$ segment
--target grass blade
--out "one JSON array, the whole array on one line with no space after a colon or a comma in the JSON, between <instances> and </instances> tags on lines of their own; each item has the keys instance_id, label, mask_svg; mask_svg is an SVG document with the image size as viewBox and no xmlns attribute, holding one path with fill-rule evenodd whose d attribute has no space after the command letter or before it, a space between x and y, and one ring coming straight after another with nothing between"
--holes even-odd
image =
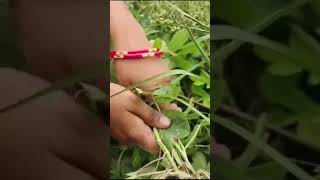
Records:
<instances>
[{"instance_id":1,"label":"grass blade","mask_svg":"<svg viewBox=\"0 0 320 180\"><path fill-rule=\"evenodd\" d=\"M244 31L239 28L227 25L218 25L212 30L212 32L217 35L213 37L213 40L218 40L235 39L240 40L245 42L249 42L253 44L271 49L289 58L292 62L294 64L302 66L306 69L312 70L314 72L318 74L320 74L320 68L319 70L320 63L317 61L307 61L309 62L303 61L305 57L295 50L289 47L278 42L267 39L262 36Z\"/></svg>"},{"instance_id":2,"label":"grass blade","mask_svg":"<svg viewBox=\"0 0 320 180\"><path fill-rule=\"evenodd\" d=\"M248 131L240 126L233 122L218 116L214 117L214 122L217 123L233 132L245 139L249 142L254 145L258 148L263 152L265 153L274 160L285 168L299 179L302 180L315 180L315 179L298 166L294 164L279 152Z\"/></svg>"},{"instance_id":3,"label":"grass blade","mask_svg":"<svg viewBox=\"0 0 320 180\"><path fill-rule=\"evenodd\" d=\"M184 16L194 21L195 22L199 23L200 25L204 26L204 27L209 29L209 26L206 25L200 21L188 14L178 7L177 6L170 3L170 6L174 9L176 10Z\"/></svg>"},{"instance_id":4,"label":"grass blade","mask_svg":"<svg viewBox=\"0 0 320 180\"><path fill-rule=\"evenodd\" d=\"M188 31L192 39L203 56L207 61L210 66L210 59L206 53L203 49L199 44L195 38L189 27L185 24L184 25L185 27Z\"/></svg>"},{"instance_id":5,"label":"grass blade","mask_svg":"<svg viewBox=\"0 0 320 180\"><path fill-rule=\"evenodd\" d=\"M128 87L123 90L116 93L109 97L113 97L122 93L128 90L131 90L142 85L150 82L156 80L163 79L163 78L171 76L180 74L184 75L188 75L197 78L199 78L199 76L184 70L178 69L174 69L176 70L171 70L154 76L142 81L135 83L135 84Z\"/></svg>"},{"instance_id":6,"label":"grass blade","mask_svg":"<svg viewBox=\"0 0 320 180\"><path fill-rule=\"evenodd\" d=\"M257 33L263 30L279 19L288 15L302 6L311 1L312 0L298 0L294 1L290 4L286 6L275 11L261 21L255 25L248 29L248 32ZM223 67L223 61L227 58L239 48L244 42L236 40L235 40L219 49L215 52L213 56L214 61L214 65L217 74L222 74L223 70L222 65ZM214 25L213 27L210 28L214 28Z\"/></svg>"}]
</instances>

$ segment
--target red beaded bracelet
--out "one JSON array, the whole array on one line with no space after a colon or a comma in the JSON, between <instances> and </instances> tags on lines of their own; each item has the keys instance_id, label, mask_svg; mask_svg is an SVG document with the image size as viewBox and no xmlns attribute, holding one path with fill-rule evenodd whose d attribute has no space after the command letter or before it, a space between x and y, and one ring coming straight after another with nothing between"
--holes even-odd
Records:
<instances>
[{"instance_id":1,"label":"red beaded bracelet","mask_svg":"<svg viewBox=\"0 0 320 180\"><path fill-rule=\"evenodd\" d=\"M157 48L152 48L150 49L141 50L133 51L111 51L110 53L110 57L113 59L139 59L149 57L161 57L161 56L163 53Z\"/></svg>"},{"instance_id":2,"label":"red beaded bracelet","mask_svg":"<svg viewBox=\"0 0 320 180\"><path fill-rule=\"evenodd\" d=\"M134 54L144 53L151 52L156 52L160 50L157 48L151 48L149 49L140 50L132 51L112 51L110 52L110 56L119 55Z\"/></svg>"},{"instance_id":3,"label":"red beaded bracelet","mask_svg":"<svg viewBox=\"0 0 320 180\"><path fill-rule=\"evenodd\" d=\"M133 54L125 54L127 55L120 54L111 56L112 59L139 59L149 57L162 57L160 56L164 53L160 52L147 52L149 53Z\"/></svg>"}]
</instances>

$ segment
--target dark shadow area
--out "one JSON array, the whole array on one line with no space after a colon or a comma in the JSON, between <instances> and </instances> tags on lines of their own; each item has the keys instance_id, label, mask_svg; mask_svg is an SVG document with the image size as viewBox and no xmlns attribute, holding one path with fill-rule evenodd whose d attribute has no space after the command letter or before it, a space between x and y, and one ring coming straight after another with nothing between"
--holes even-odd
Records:
<instances>
[{"instance_id":1,"label":"dark shadow area","mask_svg":"<svg viewBox=\"0 0 320 180\"><path fill-rule=\"evenodd\" d=\"M212 157L212 178L230 180L248 179L252 180L277 179L282 180L301 179L319 179L320 155L320 105L319 96L320 74L320 33L319 29L320 5L319 1L289 0L261 0L257 1L245 0L217 0L212 7L213 15L211 19L211 43L214 48L213 53L214 73L217 78L213 78L213 91L212 96L214 100L215 110L213 121L214 127L212 132L217 142L228 147L225 151ZM231 158L223 156L226 152L231 154Z\"/></svg>"},{"instance_id":2,"label":"dark shadow area","mask_svg":"<svg viewBox=\"0 0 320 180\"><path fill-rule=\"evenodd\" d=\"M108 20L109 10L107 1L95 0L91 1L77 0L46 0L42 1L34 0L15 0L13 1L1 1L0 6L0 120L0 179L7 180L46 180L63 179L92 180L105 179L109 176L108 163L109 138L108 125L109 110L108 97L109 66L106 60L106 53L109 49L108 44L109 25Z\"/></svg>"}]
</instances>

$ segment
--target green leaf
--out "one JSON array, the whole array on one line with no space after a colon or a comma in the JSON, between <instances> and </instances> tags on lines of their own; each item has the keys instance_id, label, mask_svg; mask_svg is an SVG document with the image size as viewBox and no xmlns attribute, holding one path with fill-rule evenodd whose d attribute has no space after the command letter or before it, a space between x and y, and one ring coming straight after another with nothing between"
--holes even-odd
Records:
<instances>
[{"instance_id":1,"label":"green leaf","mask_svg":"<svg viewBox=\"0 0 320 180\"><path fill-rule=\"evenodd\" d=\"M296 85L299 79L299 76L291 77L284 77L274 76L266 74L262 77L261 82L261 90L265 98L270 102L274 104L281 105L286 108L287 108L296 113L303 113L318 112L319 106L308 97L303 91L298 89L297 85Z\"/></svg>"},{"instance_id":2,"label":"green leaf","mask_svg":"<svg viewBox=\"0 0 320 180\"><path fill-rule=\"evenodd\" d=\"M293 49L301 51L302 54L309 56L315 59L319 56L320 50L320 44L318 40L316 38L309 34L305 31L299 26L295 25L292 25L292 33L289 40L289 44L293 47Z\"/></svg>"},{"instance_id":3,"label":"green leaf","mask_svg":"<svg viewBox=\"0 0 320 180\"><path fill-rule=\"evenodd\" d=\"M320 135L320 114L316 115L304 116L301 116L299 122L297 129L297 132L298 136L305 140L305 141L314 145L318 147L320 147L320 143L319 139Z\"/></svg>"},{"instance_id":4,"label":"green leaf","mask_svg":"<svg viewBox=\"0 0 320 180\"><path fill-rule=\"evenodd\" d=\"M302 70L301 66L299 66L288 61L281 61L274 63L268 67L268 71L272 74L282 76L286 76L295 74L301 72Z\"/></svg>"},{"instance_id":5,"label":"green leaf","mask_svg":"<svg viewBox=\"0 0 320 180\"><path fill-rule=\"evenodd\" d=\"M163 140L163 141L167 146L172 147L172 143L178 139L182 139L187 137L190 133L190 126L187 120L187 119L186 115L182 112L172 111L163 111L163 114L167 116L171 121L171 124L169 128L167 129L160 129L159 132L160 136Z\"/></svg>"},{"instance_id":6,"label":"green leaf","mask_svg":"<svg viewBox=\"0 0 320 180\"><path fill-rule=\"evenodd\" d=\"M309 7L312 7L315 12L317 13L318 17L320 17L320 1L312 1L312 5ZM320 175L319 178L320 180Z\"/></svg>"},{"instance_id":7,"label":"green leaf","mask_svg":"<svg viewBox=\"0 0 320 180\"><path fill-rule=\"evenodd\" d=\"M165 41L160 39L161 38L157 38L154 40L150 40L149 42L153 47L158 48L165 52L168 51L169 51L169 50Z\"/></svg>"},{"instance_id":8,"label":"green leaf","mask_svg":"<svg viewBox=\"0 0 320 180\"><path fill-rule=\"evenodd\" d=\"M272 12L268 15L258 21L254 25L249 28L248 27L248 31L252 33L256 33L260 32L281 18L289 15L293 12L300 8L308 2L310 1L308 0L295 0L297 1L293 1L287 5ZM223 61L229 57L233 53L243 44L247 41L243 41L235 40L218 49L213 55L214 63L215 68L216 66L216 73L218 74L222 74L223 72ZM211 26L211 29L213 29L213 26ZM212 34L214 34L213 31Z\"/></svg>"},{"instance_id":9,"label":"green leaf","mask_svg":"<svg viewBox=\"0 0 320 180\"><path fill-rule=\"evenodd\" d=\"M320 45L318 41L313 37L307 33L301 28L297 26L292 26L292 32L289 39L289 45L292 49L298 53L299 53L302 58L299 63L299 65L303 67L307 70L316 74L318 74L314 76L320 76L318 71L316 70L320 68L320 63L319 59L320 53Z\"/></svg>"},{"instance_id":10,"label":"green leaf","mask_svg":"<svg viewBox=\"0 0 320 180\"><path fill-rule=\"evenodd\" d=\"M201 169L205 170L207 166L207 162L206 158L204 154L198 151L198 152L195 153L192 157L192 166L193 166L195 170Z\"/></svg>"},{"instance_id":11,"label":"green leaf","mask_svg":"<svg viewBox=\"0 0 320 180\"><path fill-rule=\"evenodd\" d=\"M208 74L205 70L201 69L200 77L202 78L202 82L203 80L206 84L206 88L209 89L210 87L210 77L209 72Z\"/></svg>"},{"instance_id":12,"label":"green leaf","mask_svg":"<svg viewBox=\"0 0 320 180\"><path fill-rule=\"evenodd\" d=\"M216 25L212 33L216 35L212 37L214 40L218 40L235 39L244 41L249 42L255 45L261 46L273 50L282 55L287 57L290 61L291 63L299 65L306 69L315 73L320 74L320 61L317 61L316 56L308 54L308 55L301 52L295 48L293 44L298 44L300 43L294 43L296 42L290 43L290 47L287 46L275 41L270 40L262 36L244 31L238 28L226 25Z\"/></svg>"},{"instance_id":13,"label":"green leaf","mask_svg":"<svg viewBox=\"0 0 320 180\"><path fill-rule=\"evenodd\" d=\"M180 52L179 50L179 54L186 55L188 54L197 55L201 53L199 49L195 43L193 42L192 42L185 44L182 48ZM203 47L203 43L202 42L210 39L210 34L206 34L208 35L205 35L196 39L196 40L199 44L202 48Z\"/></svg>"},{"instance_id":14,"label":"green leaf","mask_svg":"<svg viewBox=\"0 0 320 180\"><path fill-rule=\"evenodd\" d=\"M177 97L178 97L181 91L179 84L170 84L172 85L163 86L154 91L153 94L156 98L155 98L157 102L162 103L168 103L172 101Z\"/></svg>"},{"instance_id":15,"label":"green leaf","mask_svg":"<svg viewBox=\"0 0 320 180\"><path fill-rule=\"evenodd\" d=\"M162 47L162 40L159 38L155 39L155 40L153 44L153 47L156 48L157 48L161 49Z\"/></svg>"},{"instance_id":16,"label":"green leaf","mask_svg":"<svg viewBox=\"0 0 320 180\"><path fill-rule=\"evenodd\" d=\"M186 148L186 149L190 148L190 146L194 144L195 142L196 144L196 138L199 134L199 132L203 126L200 124L196 124L198 125L195 125L192 131L188 137L189 138L187 138L182 141Z\"/></svg>"},{"instance_id":17,"label":"green leaf","mask_svg":"<svg viewBox=\"0 0 320 180\"><path fill-rule=\"evenodd\" d=\"M214 178L218 180L257 180L259 179L254 179L246 175L246 172L242 171L241 169L234 165L233 165L231 160L225 160L216 156L211 156L211 162L214 162L214 166L211 166L213 173Z\"/></svg>"},{"instance_id":18,"label":"green leaf","mask_svg":"<svg viewBox=\"0 0 320 180\"><path fill-rule=\"evenodd\" d=\"M309 174L299 167L293 163L280 153L269 145L262 141L247 130L245 129L233 122L218 116L214 117L214 122L219 124L224 127L237 134L251 143L265 153L275 161L283 167L285 168L299 179L308 180L314 180Z\"/></svg>"},{"instance_id":19,"label":"green leaf","mask_svg":"<svg viewBox=\"0 0 320 180\"><path fill-rule=\"evenodd\" d=\"M190 77L191 80L194 81L194 85L197 86L207 85L206 86L206 88L210 88L210 76L207 72L202 69L201 68L200 78Z\"/></svg>"},{"instance_id":20,"label":"green leaf","mask_svg":"<svg viewBox=\"0 0 320 180\"><path fill-rule=\"evenodd\" d=\"M190 36L189 35L188 31L185 29L180 29L182 30L177 31L173 36L169 44L170 49L174 52L182 48L182 47L188 40Z\"/></svg>"},{"instance_id":21,"label":"green leaf","mask_svg":"<svg viewBox=\"0 0 320 180\"><path fill-rule=\"evenodd\" d=\"M193 61L186 60L183 56L179 55L172 57L172 61L175 65L178 68L185 69L189 69L194 63L191 62Z\"/></svg>"},{"instance_id":22,"label":"green leaf","mask_svg":"<svg viewBox=\"0 0 320 180\"><path fill-rule=\"evenodd\" d=\"M317 85L320 84L320 75L313 73L312 72L309 76L308 80L309 84L313 85Z\"/></svg>"},{"instance_id":23,"label":"green leaf","mask_svg":"<svg viewBox=\"0 0 320 180\"><path fill-rule=\"evenodd\" d=\"M140 151L136 148L134 148L132 156L132 165L134 169L139 169L137 168L141 167L141 160L139 152Z\"/></svg>"},{"instance_id":24,"label":"green leaf","mask_svg":"<svg viewBox=\"0 0 320 180\"><path fill-rule=\"evenodd\" d=\"M261 165L255 166L251 168L249 168L247 173L249 177L261 180L271 180L269 179L276 180L281 180L285 179L287 171L281 166L277 163L272 161L273 162L268 162Z\"/></svg>"},{"instance_id":25,"label":"green leaf","mask_svg":"<svg viewBox=\"0 0 320 180\"><path fill-rule=\"evenodd\" d=\"M268 70L271 74L283 76L287 76L290 75L295 74L302 71L302 67L291 62L291 59L281 54L269 49L261 47L255 47L254 50L257 55L263 60L267 62L271 63L271 64L268 69Z\"/></svg>"},{"instance_id":26,"label":"green leaf","mask_svg":"<svg viewBox=\"0 0 320 180\"><path fill-rule=\"evenodd\" d=\"M216 110L222 102L227 95L226 93L227 85L226 81L225 80L221 78L222 79L215 79L211 80L213 81L213 98L214 98L213 102L213 106L215 107L212 107Z\"/></svg>"},{"instance_id":27,"label":"green leaf","mask_svg":"<svg viewBox=\"0 0 320 180\"><path fill-rule=\"evenodd\" d=\"M194 44L188 48L183 48L180 52L179 50L178 54L181 55L185 56L189 54L193 56L197 56L201 55L201 51L200 53L199 49L196 44ZM203 43L199 43L201 47L203 47Z\"/></svg>"},{"instance_id":28,"label":"green leaf","mask_svg":"<svg viewBox=\"0 0 320 180\"><path fill-rule=\"evenodd\" d=\"M319 73L318 69L320 68L320 63L318 60L320 50L320 46L318 42L310 35L297 26L292 26L293 31L290 35L289 42L289 46L292 52L294 52L298 57L293 57L285 56L276 52L271 52L274 50L269 49L269 50L261 48L256 48L256 53L263 59L272 63L268 70L273 74L278 75L291 75L300 72L304 69L314 73L314 77L319 76ZM317 80L314 78L312 83L317 83Z\"/></svg>"},{"instance_id":29,"label":"green leaf","mask_svg":"<svg viewBox=\"0 0 320 180\"><path fill-rule=\"evenodd\" d=\"M297 115L290 112L288 112L277 107L271 108L273 109L268 110L269 118L268 122L278 127L287 127L291 125L293 125L297 122L298 118L299 117L295 116Z\"/></svg>"},{"instance_id":30,"label":"green leaf","mask_svg":"<svg viewBox=\"0 0 320 180\"><path fill-rule=\"evenodd\" d=\"M216 16L225 20L235 25L243 26L252 23L255 18L255 9L254 4L250 3L249 1L229 0L225 0L221 1L217 1L215 5L217 7L215 12Z\"/></svg>"},{"instance_id":31,"label":"green leaf","mask_svg":"<svg viewBox=\"0 0 320 180\"><path fill-rule=\"evenodd\" d=\"M194 85L191 86L191 90L194 94L204 98L209 97L211 96L204 90L204 86L200 86L192 84Z\"/></svg>"},{"instance_id":32,"label":"green leaf","mask_svg":"<svg viewBox=\"0 0 320 180\"><path fill-rule=\"evenodd\" d=\"M203 59L204 58L207 62L210 67L211 61L207 53L207 51L206 53L200 44L196 39L189 27L185 24L184 23L184 27L187 29L190 36L193 41L201 53Z\"/></svg>"},{"instance_id":33,"label":"green leaf","mask_svg":"<svg viewBox=\"0 0 320 180\"><path fill-rule=\"evenodd\" d=\"M206 96L208 97L204 97L203 100L203 104L205 107L210 108L210 96Z\"/></svg>"},{"instance_id":34,"label":"green leaf","mask_svg":"<svg viewBox=\"0 0 320 180\"><path fill-rule=\"evenodd\" d=\"M195 81L193 84L196 86L201 86L205 84L205 82L201 81Z\"/></svg>"},{"instance_id":35,"label":"green leaf","mask_svg":"<svg viewBox=\"0 0 320 180\"><path fill-rule=\"evenodd\" d=\"M187 116L188 120L195 120L199 119L200 116L196 113L189 113Z\"/></svg>"}]
</instances>

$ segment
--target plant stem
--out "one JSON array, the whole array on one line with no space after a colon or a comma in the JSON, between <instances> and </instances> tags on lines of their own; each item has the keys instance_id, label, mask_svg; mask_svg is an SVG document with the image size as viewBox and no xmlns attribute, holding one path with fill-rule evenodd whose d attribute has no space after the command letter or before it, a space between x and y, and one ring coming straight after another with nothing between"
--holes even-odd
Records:
<instances>
[{"instance_id":1,"label":"plant stem","mask_svg":"<svg viewBox=\"0 0 320 180\"><path fill-rule=\"evenodd\" d=\"M147 176L155 175L156 174L160 174L166 172L166 170L162 170L164 171L159 171L146 173L137 175L136 176L132 176L125 179L136 179L140 177Z\"/></svg>"},{"instance_id":2,"label":"plant stem","mask_svg":"<svg viewBox=\"0 0 320 180\"><path fill-rule=\"evenodd\" d=\"M156 140L160 147L162 151L166 154L171 165L175 170L178 170L177 166L172 157L169 151L163 143L161 139L158 131L157 128L153 128L154 133L156 138Z\"/></svg>"},{"instance_id":3,"label":"plant stem","mask_svg":"<svg viewBox=\"0 0 320 180\"><path fill-rule=\"evenodd\" d=\"M159 26L168 26L169 27L173 25L165 24L155 24L153 25L145 26L142 28L149 28ZM192 29L204 32L209 33L211 32L208 30L206 30L194 27L190 27L190 29ZM185 27L181 25L180 25L176 25L174 26Z\"/></svg>"},{"instance_id":4,"label":"plant stem","mask_svg":"<svg viewBox=\"0 0 320 180\"><path fill-rule=\"evenodd\" d=\"M185 75L183 76L187 75L198 78L200 76L190 73L191 70L190 69L187 71L179 69L176 69L174 70L167 71L157 75L151 77L144 80L138 82L110 96L110 98L111 98L120 94L126 91L131 90L149 82L165 78L166 77L167 77L180 74ZM204 61L199 63L195 66L199 65L206 61ZM1 109L0 111L1 113Z\"/></svg>"},{"instance_id":5,"label":"plant stem","mask_svg":"<svg viewBox=\"0 0 320 180\"><path fill-rule=\"evenodd\" d=\"M132 173L134 174L137 174L145 168L156 162L158 162L163 159L164 159L165 156L163 156L150 162L145 165L136 171Z\"/></svg>"},{"instance_id":6,"label":"plant stem","mask_svg":"<svg viewBox=\"0 0 320 180\"><path fill-rule=\"evenodd\" d=\"M179 144L176 142L174 142L174 145L178 151L179 151L187 166L191 171L192 173L196 173L191 164L189 161L189 160L185 151L185 149L179 139Z\"/></svg>"},{"instance_id":7,"label":"plant stem","mask_svg":"<svg viewBox=\"0 0 320 180\"><path fill-rule=\"evenodd\" d=\"M191 137L187 144L186 143L185 149L187 149L195 140L202 126L200 124L198 127L197 125L195 132Z\"/></svg>"},{"instance_id":8,"label":"plant stem","mask_svg":"<svg viewBox=\"0 0 320 180\"><path fill-rule=\"evenodd\" d=\"M177 6L170 3L169 5L173 8L179 12L184 16L200 24L206 28L208 28L210 27L206 25L200 21L188 14L178 7Z\"/></svg>"},{"instance_id":9,"label":"plant stem","mask_svg":"<svg viewBox=\"0 0 320 180\"><path fill-rule=\"evenodd\" d=\"M176 161L179 167L180 166L183 164L181 159L177 152L173 147L172 150L172 155L173 157Z\"/></svg>"},{"instance_id":10,"label":"plant stem","mask_svg":"<svg viewBox=\"0 0 320 180\"><path fill-rule=\"evenodd\" d=\"M121 152L119 157L117 165L118 165L118 169L120 169L120 163L123 155L126 150L126 148L124 148Z\"/></svg>"},{"instance_id":11,"label":"plant stem","mask_svg":"<svg viewBox=\"0 0 320 180\"><path fill-rule=\"evenodd\" d=\"M209 110L211 109L207 107L197 101L193 100L193 98L189 98L185 96L181 95L179 95L179 97L184 98L184 99L194 103L202 107L202 108L209 109Z\"/></svg>"},{"instance_id":12,"label":"plant stem","mask_svg":"<svg viewBox=\"0 0 320 180\"><path fill-rule=\"evenodd\" d=\"M305 141L292 133L289 132L283 129L277 127L271 124L267 123L265 125L266 128L275 132L282 136L295 142L308 147L318 152L320 152L320 148L312 144ZM238 117L243 120L253 123L257 122L257 118L251 115L234 108L226 105L220 105L220 109L226 112Z\"/></svg>"},{"instance_id":13,"label":"plant stem","mask_svg":"<svg viewBox=\"0 0 320 180\"><path fill-rule=\"evenodd\" d=\"M184 25L185 27L188 31L191 37L200 51L203 56L207 61L210 66L210 59L208 55L207 55L203 49L199 44L195 38L189 27L185 24Z\"/></svg>"},{"instance_id":14,"label":"plant stem","mask_svg":"<svg viewBox=\"0 0 320 180\"><path fill-rule=\"evenodd\" d=\"M188 107L189 107L196 113L204 119L210 122L210 119L198 110L195 108L189 105L190 104L185 101L179 98L176 98L176 100L180 102Z\"/></svg>"}]
</instances>

